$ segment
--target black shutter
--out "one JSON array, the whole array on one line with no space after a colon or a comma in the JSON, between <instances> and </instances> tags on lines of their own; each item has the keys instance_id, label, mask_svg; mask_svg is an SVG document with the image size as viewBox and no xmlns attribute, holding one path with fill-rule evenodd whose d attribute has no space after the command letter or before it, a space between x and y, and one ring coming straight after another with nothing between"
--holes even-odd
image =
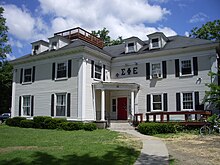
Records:
<instances>
[{"instance_id":1,"label":"black shutter","mask_svg":"<svg viewBox=\"0 0 220 165\"><path fill-rule=\"evenodd\" d=\"M198 62L197 57L193 57L193 67L194 75L198 75Z\"/></svg>"},{"instance_id":2,"label":"black shutter","mask_svg":"<svg viewBox=\"0 0 220 165\"><path fill-rule=\"evenodd\" d=\"M34 116L34 96L31 96L31 116Z\"/></svg>"},{"instance_id":3,"label":"black shutter","mask_svg":"<svg viewBox=\"0 0 220 165\"><path fill-rule=\"evenodd\" d=\"M163 105L164 111L168 111L168 104L167 93L164 93L163 96Z\"/></svg>"},{"instance_id":4,"label":"black shutter","mask_svg":"<svg viewBox=\"0 0 220 165\"><path fill-rule=\"evenodd\" d=\"M21 102L22 97L20 95L19 100L19 116L21 116L21 105L22 107Z\"/></svg>"},{"instance_id":5,"label":"black shutter","mask_svg":"<svg viewBox=\"0 0 220 165\"><path fill-rule=\"evenodd\" d=\"M52 80L56 79L55 78L55 63L53 63L52 66Z\"/></svg>"},{"instance_id":6,"label":"black shutter","mask_svg":"<svg viewBox=\"0 0 220 165\"><path fill-rule=\"evenodd\" d=\"M180 101L181 97L180 99L180 93L176 93L176 111L181 111L181 99Z\"/></svg>"},{"instance_id":7,"label":"black shutter","mask_svg":"<svg viewBox=\"0 0 220 165\"><path fill-rule=\"evenodd\" d=\"M195 103L195 110L202 110L200 109L199 98L199 92L197 90L195 93L194 91L194 95L195 99L194 97Z\"/></svg>"},{"instance_id":8,"label":"black shutter","mask_svg":"<svg viewBox=\"0 0 220 165\"><path fill-rule=\"evenodd\" d=\"M68 60L68 78L71 78L71 74L72 66L72 60Z\"/></svg>"},{"instance_id":9,"label":"black shutter","mask_svg":"<svg viewBox=\"0 0 220 165\"><path fill-rule=\"evenodd\" d=\"M103 65L103 81L105 81L105 65Z\"/></svg>"},{"instance_id":10,"label":"black shutter","mask_svg":"<svg viewBox=\"0 0 220 165\"><path fill-rule=\"evenodd\" d=\"M180 73L179 68L179 59L176 59L175 62L175 76L178 77L179 77L179 71Z\"/></svg>"},{"instance_id":11,"label":"black shutter","mask_svg":"<svg viewBox=\"0 0 220 165\"><path fill-rule=\"evenodd\" d=\"M166 61L162 61L162 68L163 78L166 78L167 76L167 68Z\"/></svg>"},{"instance_id":12,"label":"black shutter","mask_svg":"<svg viewBox=\"0 0 220 165\"><path fill-rule=\"evenodd\" d=\"M51 116L54 116L54 94L52 94L51 97Z\"/></svg>"},{"instance_id":13,"label":"black shutter","mask_svg":"<svg viewBox=\"0 0 220 165\"><path fill-rule=\"evenodd\" d=\"M32 82L36 81L35 80L35 66L33 66L32 73Z\"/></svg>"},{"instance_id":14,"label":"black shutter","mask_svg":"<svg viewBox=\"0 0 220 165\"><path fill-rule=\"evenodd\" d=\"M95 61L91 60L91 78L94 78L94 62Z\"/></svg>"},{"instance_id":15,"label":"black shutter","mask_svg":"<svg viewBox=\"0 0 220 165\"><path fill-rule=\"evenodd\" d=\"M151 95L149 93L147 96L147 101L146 99L147 103L147 112L150 112L151 110Z\"/></svg>"},{"instance_id":16,"label":"black shutter","mask_svg":"<svg viewBox=\"0 0 220 165\"><path fill-rule=\"evenodd\" d=\"M150 63L146 63L146 79L149 80L150 78Z\"/></svg>"},{"instance_id":17,"label":"black shutter","mask_svg":"<svg viewBox=\"0 0 220 165\"><path fill-rule=\"evenodd\" d=\"M22 84L23 78L23 67L20 72L20 84Z\"/></svg>"},{"instance_id":18,"label":"black shutter","mask_svg":"<svg viewBox=\"0 0 220 165\"><path fill-rule=\"evenodd\" d=\"M70 117L70 110L71 98L71 94L69 92L67 95L67 117Z\"/></svg>"}]
</instances>

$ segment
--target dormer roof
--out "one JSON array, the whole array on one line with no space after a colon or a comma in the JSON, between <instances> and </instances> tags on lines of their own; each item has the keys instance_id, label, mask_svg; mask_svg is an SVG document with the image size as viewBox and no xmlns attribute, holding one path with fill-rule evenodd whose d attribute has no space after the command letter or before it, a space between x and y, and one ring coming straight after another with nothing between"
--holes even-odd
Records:
<instances>
[{"instance_id":1,"label":"dormer roof","mask_svg":"<svg viewBox=\"0 0 220 165\"><path fill-rule=\"evenodd\" d=\"M126 39L124 39L124 42L137 41L139 44L144 45L144 42L137 37L133 36L131 37L130 37Z\"/></svg>"},{"instance_id":2,"label":"dormer roof","mask_svg":"<svg viewBox=\"0 0 220 165\"><path fill-rule=\"evenodd\" d=\"M163 37L164 40L167 41L169 40L168 37L165 36L164 33L160 32L154 32L156 33L148 34L147 36L149 39L154 37L159 36Z\"/></svg>"}]
</instances>

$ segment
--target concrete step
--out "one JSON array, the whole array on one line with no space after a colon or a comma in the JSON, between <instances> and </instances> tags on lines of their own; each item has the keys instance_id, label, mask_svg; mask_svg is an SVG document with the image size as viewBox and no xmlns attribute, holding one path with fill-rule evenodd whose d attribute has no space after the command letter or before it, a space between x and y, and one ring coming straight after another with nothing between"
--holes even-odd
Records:
<instances>
[{"instance_id":1,"label":"concrete step","mask_svg":"<svg viewBox=\"0 0 220 165\"><path fill-rule=\"evenodd\" d=\"M116 121L118 122L111 122L109 129L112 130L134 130L134 127L127 122L126 120L126 122L122 121L124 122L120 122Z\"/></svg>"}]
</instances>

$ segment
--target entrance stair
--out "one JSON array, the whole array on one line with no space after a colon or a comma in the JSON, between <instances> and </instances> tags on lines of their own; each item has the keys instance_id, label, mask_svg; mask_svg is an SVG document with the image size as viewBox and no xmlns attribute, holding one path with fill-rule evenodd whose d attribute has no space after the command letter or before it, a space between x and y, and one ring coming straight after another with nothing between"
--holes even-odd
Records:
<instances>
[{"instance_id":1,"label":"entrance stair","mask_svg":"<svg viewBox=\"0 0 220 165\"><path fill-rule=\"evenodd\" d=\"M131 125L130 124L127 120L112 120L110 121L110 125L109 129L114 131L121 130L134 130L135 128Z\"/></svg>"}]
</instances>

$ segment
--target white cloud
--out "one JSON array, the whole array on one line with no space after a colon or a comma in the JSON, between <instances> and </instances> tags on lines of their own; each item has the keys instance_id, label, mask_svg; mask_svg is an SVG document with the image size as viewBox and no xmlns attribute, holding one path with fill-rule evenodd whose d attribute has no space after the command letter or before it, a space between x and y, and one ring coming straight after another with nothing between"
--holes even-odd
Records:
<instances>
[{"instance_id":1,"label":"white cloud","mask_svg":"<svg viewBox=\"0 0 220 165\"><path fill-rule=\"evenodd\" d=\"M185 33L186 38L187 37L189 37L189 32L187 30Z\"/></svg>"},{"instance_id":2,"label":"white cloud","mask_svg":"<svg viewBox=\"0 0 220 165\"><path fill-rule=\"evenodd\" d=\"M196 14L192 16L192 18L188 21L191 23L204 22L209 18L207 15L201 12L200 12Z\"/></svg>"},{"instance_id":3,"label":"white cloud","mask_svg":"<svg viewBox=\"0 0 220 165\"><path fill-rule=\"evenodd\" d=\"M6 54L7 60L10 60L8 61L16 59L16 57L14 55Z\"/></svg>"},{"instance_id":4,"label":"white cloud","mask_svg":"<svg viewBox=\"0 0 220 165\"><path fill-rule=\"evenodd\" d=\"M15 46L19 48L23 48L23 44L21 42L10 37L9 39L9 43L11 46Z\"/></svg>"}]
</instances>

